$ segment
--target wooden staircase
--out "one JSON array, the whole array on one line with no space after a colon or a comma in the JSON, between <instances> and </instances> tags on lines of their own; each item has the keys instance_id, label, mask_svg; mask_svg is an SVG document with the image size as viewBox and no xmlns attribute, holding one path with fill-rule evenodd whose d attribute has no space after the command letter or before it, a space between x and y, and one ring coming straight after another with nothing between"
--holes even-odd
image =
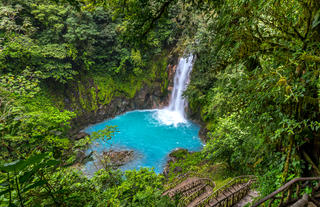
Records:
<instances>
[{"instance_id":1,"label":"wooden staircase","mask_svg":"<svg viewBox=\"0 0 320 207\"><path fill-rule=\"evenodd\" d=\"M186 179L182 182L164 193L162 194L174 198L179 199L179 206L196 207L229 207L234 206L243 198L247 195L253 182L257 179L253 176L240 176L233 179L218 189L213 191L215 186L214 182L207 178L192 177ZM252 207L256 207L260 206L267 207L300 207L304 206L313 207L320 207L320 177L308 177L304 178L296 178L287 183L269 195L252 205Z\"/></svg>"},{"instance_id":2,"label":"wooden staircase","mask_svg":"<svg viewBox=\"0 0 320 207\"><path fill-rule=\"evenodd\" d=\"M234 178L226 184L221 187L213 192L210 196L196 204L195 206L206 207L227 207L235 205L238 202L244 197L247 195L250 189L251 185L255 180L255 176L241 176Z\"/></svg>"},{"instance_id":3,"label":"wooden staircase","mask_svg":"<svg viewBox=\"0 0 320 207\"><path fill-rule=\"evenodd\" d=\"M162 194L165 196L169 196L170 198L174 198L179 199L179 206L196 207L204 206L207 207L228 207L233 205L240 201L249 192L251 184L255 181L255 176L241 176L233 179L223 186L217 190L213 191L215 185L213 181L207 178L200 178L196 177L188 178L173 188Z\"/></svg>"}]
</instances>

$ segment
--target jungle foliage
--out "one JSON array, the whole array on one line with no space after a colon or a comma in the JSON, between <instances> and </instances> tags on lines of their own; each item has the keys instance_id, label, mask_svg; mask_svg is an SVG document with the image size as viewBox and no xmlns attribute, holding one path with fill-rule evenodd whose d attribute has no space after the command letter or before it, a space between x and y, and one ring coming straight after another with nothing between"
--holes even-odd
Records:
<instances>
[{"instance_id":1,"label":"jungle foliage","mask_svg":"<svg viewBox=\"0 0 320 207\"><path fill-rule=\"evenodd\" d=\"M294 177L320 175L319 169L320 165L319 137L320 125L319 121L320 113L319 88L320 4L317 0L308 0L242 1L238 0L216 1L190 1L186 0L148 1L131 1L127 8L122 5L120 0L103 1L115 6L115 14L123 8L124 19L130 23L126 30L136 30L141 37L151 31L154 24L161 24L158 18L159 12L163 12L164 17L172 8L179 12L175 19L179 21L183 15L189 21L183 22L182 33L182 38L187 40L187 51L195 53L197 57L192 75L191 82L185 94L188 98L190 106L196 114L200 114L202 119L206 124L209 140L203 151L209 161L224 163L231 174L255 174L260 176L261 182L260 191L264 194L268 193ZM149 13L149 9L143 9L149 5L154 5L158 12ZM142 22L146 22L143 27L135 28ZM139 6L144 3L144 7Z\"/></svg>"},{"instance_id":2,"label":"jungle foliage","mask_svg":"<svg viewBox=\"0 0 320 207\"><path fill-rule=\"evenodd\" d=\"M133 96L137 87L141 84L139 79L147 79L150 83L158 72L153 68L149 68L155 56L161 54L165 48L171 46L175 38L174 29L169 29L153 38L148 47L134 47L125 40L121 28L123 20L121 16L113 17L111 8L96 7L93 11L86 9L81 9L84 5L77 1L9 0L0 2L0 185L0 206L106 206L132 205L130 206L171 205L166 200L161 198L162 177L149 170L132 171L124 173L106 169L90 180L76 170L69 167L77 160L77 153L97 137L104 138L106 142L111 138L114 131L112 127L95 136L76 141L70 137L70 121L80 113L76 110L70 111L63 108L64 104L59 103L61 97L54 94L60 93L64 101L63 90L76 86L82 90L84 86L77 82L82 77L89 77L97 82L98 87L111 87L101 91L106 93L112 90L122 90ZM158 28L163 30L172 27L173 22ZM109 97L105 93L100 102L109 101ZM82 99L85 110L94 110L86 107L86 100ZM100 100L99 94L91 93ZM134 88L128 89L134 83Z\"/></svg>"},{"instance_id":3,"label":"jungle foliage","mask_svg":"<svg viewBox=\"0 0 320 207\"><path fill-rule=\"evenodd\" d=\"M189 170L210 172L214 163L222 167L227 175L256 174L259 178L259 190L263 196L294 177L320 175L320 125L319 121L320 113L320 3L316 0L281 0L267 1L227 0L223 1L171 0L133 0L129 1L115 0L2 0L0 4L0 76L0 202L9 206L166 206L175 205L160 196L163 189L163 178L148 170L121 172L108 169L99 171L91 180L68 167L74 162L76 151L92 141L89 137L77 142L69 138L70 120L79 114L58 107L47 92L51 85L63 88L75 82L82 76L91 76L102 83L111 82L112 87L121 87L142 78L152 80L155 75L150 63L153 57L176 44L197 56L190 84L185 94L195 115L199 115L206 125L208 140L203 151L186 157L173 165L182 167L182 172ZM109 138L113 131L107 130L105 135ZM105 98L110 91L104 90ZM101 98L102 103L110 100Z\"/></svg>"},{"instance_id":4,"label":"jungle foliage","mask_svg":"<svg viewBox=\"0 0 320 207\"><path fill-rule=\"evenodd\" d=\"M320 125L319 121L320 113L319 85L320 81L319 59L320 49L320 2L311 0L297 1L278 0L274 1L244 1L228 0L219 3L216 7L215 13L205 15L200 17L201 22L197 33L194 38L199 41L194 47L195 52L198 56L193 73L191 83L186 94L189 98L190 106L201 114L202 119L207 123L208 135L210 139L203 151L210 160L226 163L230 170L239 174L260 174L261 193L265 194L272 191L286 181L294 177L319 175L320 162L319 158Z\"/></svg>"}]
</instances>

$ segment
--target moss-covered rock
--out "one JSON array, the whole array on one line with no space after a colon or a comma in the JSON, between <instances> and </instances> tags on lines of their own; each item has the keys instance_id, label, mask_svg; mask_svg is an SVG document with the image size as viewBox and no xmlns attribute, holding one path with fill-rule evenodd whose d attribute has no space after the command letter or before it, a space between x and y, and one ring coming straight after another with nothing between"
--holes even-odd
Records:
<instances>
[{"instance_id":1,"label":"moss-covered rock","mask_svg":"<svg viewBox=\"0 0 320 207\"><path fill-rule=\"evenodd\" d=\"M110 118L130 110L158 108L168 104L168 87L170 83L169 76L169 64L172 65L178 61L169 56L170 50L165 50L154 57L150 62L146 64L146 70L138 74L132 74L125 78L114 77L105 73L98 73L98 72L79 75L78 80L70 83L58 92L56 89L53 90L57 101L57 106L62 109L65 108L76 113L77 117L72 122L72 127L71 134L75 133L80 129L90 124L96 123L108 118Z\"/></svg>"}]
</instances>

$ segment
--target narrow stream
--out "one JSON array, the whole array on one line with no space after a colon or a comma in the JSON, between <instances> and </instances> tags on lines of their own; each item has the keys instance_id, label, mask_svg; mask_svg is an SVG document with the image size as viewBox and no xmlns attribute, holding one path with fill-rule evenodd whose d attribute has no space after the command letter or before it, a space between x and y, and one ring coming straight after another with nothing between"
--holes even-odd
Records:
<instances>
[{"instance_id":1,"label":"narrow stream","mask_svg":"<svg viewBox=\"0 0 320 207\"><path fill-rule=\"evenodd\" d=\"M117 150L134 150L134 160L121 167L122 170L137 169L141 167L147 167L154 168L155 172L161 173L165 165L167 159L167 155L173 150L177 148L184 148L193 151L198 151L202 148L202 144L198 136L199 126L186 119L185 110L187 103L182 95L189 82L189 76L192 69L192 63L193 57L191 54L189 57L180 59L174 79L174 87L169 105L166 109L146 110L137 110L126 113L100 123L87 127L84 132L91 133L105 128L106 125L116 125L119 132L111 140L106 143L97 142L93 144L87 153L93 150L96 154L100 154L104 151L112 149ZM91 161L86 164L85 169L86 173L91 174L96 171L98 167L96 162Z\"/></svg>"}]
</instances>

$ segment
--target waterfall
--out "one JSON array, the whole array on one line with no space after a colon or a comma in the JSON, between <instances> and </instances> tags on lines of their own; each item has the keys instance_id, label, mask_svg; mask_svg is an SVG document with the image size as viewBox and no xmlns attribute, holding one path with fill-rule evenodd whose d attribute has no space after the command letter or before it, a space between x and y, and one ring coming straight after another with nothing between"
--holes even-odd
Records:
<instances>
[{"instance_id":1,"label":"waterfall","mask_svg":"<svg viewBox=\"0 0 320 207\"><path fill-rule=\"evenodd\" d=\"M185 123L187 122L185 112L185 107L187 106L187 102L186 101L182 95L183 93L186 89L189 82L190 73L192 69L193 65L193 56L191 53L188 57L184 58L180 58L179 63L176 70L174 80L174 86L171 97L170 101L169 106L164 109L159 111L157 115L160 122L167 125L172 125L176 126L180 123Z\"/></svg>"},{"instance_id":2,"label":"waterfall","mask_svg":"<svg viewBox=\"0 0 320 207\"><path fill-rule=\"evenodd\" d=\"M189 82L189 78L191 70L193 65L192 66L193 55L188 56L190 57L180 59L177 68L174 79L174 86L173 91L171 96L171 100L169 106L169 110L179 112L184 118L185 116L185 112L186 102L182 95L183 93L186 89Z\"/></svg>"}]
</instances>

